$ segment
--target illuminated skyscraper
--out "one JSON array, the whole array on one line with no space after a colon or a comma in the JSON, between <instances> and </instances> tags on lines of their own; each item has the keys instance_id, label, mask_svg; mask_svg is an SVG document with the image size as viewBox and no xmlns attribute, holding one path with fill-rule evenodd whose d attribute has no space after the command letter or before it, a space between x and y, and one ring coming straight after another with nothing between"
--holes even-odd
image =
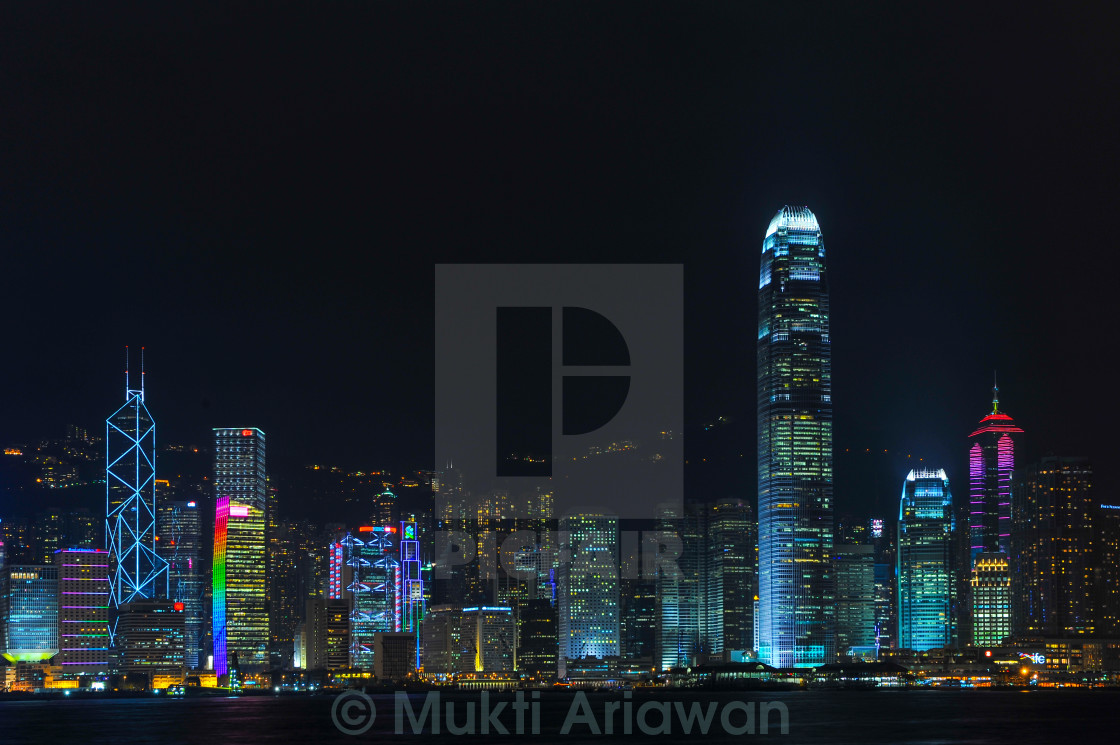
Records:
<instances>
[{"instance_id":1,"label":"illuminated skyscraper","mask_svg":"<svg viewBox=\"0 0 1120 745\"><path fill-rule=\"evenodd\" d=\"M835 595L836 617L836 650L840 659L855 658L876 659L874 547L865 543L840 543L835 546L833 558L836 589Z\"/></svg>"},{"instance_id":2,"label":"illuminated skyscraper","mask_svg":"<svg viewBox=\"0 0 1120 745\"><path fill-rule=\"evenodd\" d=\"M586 515L563 516L558 523L562 545L567 546L570 559L560 563L557 596L560 677L566 674L566 660L588 657L606 658L619 656L619 608L618 523L616 516Z\"/></svg>"},{"instance_id":3,"label":"illuminated skyscraper","mask_svg":"<svg viewBox=\"0 0 1120 745\"><path fill-rule=\"evenodd\" d=\"M184 603L185 649L185 663L189 669L199 668L204 608L201 570L202 532L201 515L196 501L166 501L157 508L158 550L169 566L169 599Z\"/></svg>"},{"instance_id":4,"label":"illuminated skyscraper","mask_svg":"<svg viewBox=\"0 0 1120 745\"><path fill-rule=\"evenodd\" d=\"M135 600L166 598L168 591L167 562L156 553L155 436L155 424L145 404L143 370L140 389L131 389L126 368L126 403L106 420L106 493L107 509L106 530L111 578L109 602L110 610Z\"/></svg>"},{"instance_id":5,"label":"illuminated skyscraper","mask_svg":"<svg viewBox=\"0 0 1120 745\"><path fill-rule=\"evenodd\" d=\"M834 582L831 572L833 542L831 357L829 323L829 298L823 239L817 218L804 206L784 206L772 219L764 237L759 285L758 378L759 653L762 661L778 667L813 666L834 661Z\"/></svg>"},{"instance_id":6,"label":"illuminated skyscraper","mask_svg":"<svg viewBox=\"0 0 1120 745\"><path fill-rule=\"evenodd\" d=\"M152 689L182 684L186 673L184 654L185 616L182 603L165 600L145 600L123 605L120 610L114 654L114 668L120 673L127 675L145 675Z\"/></svg>"},{"instance_id":7,"label":"illuminated skyscraper","mask_svg":"<svg viewBox=\"0 0 1120 745\"><path fill-rule=\"evenodd\" d=\"M59 579L58 608L59 630L59 654L54 663L63 667L63 675L67 677L108 673L110 660L108 624L109 568L108 551L93 549L67 549L57 551L53 556Z\"/></svg>"},{"instance_id":8,"label":"illuminated skyscraper","mask_svg":"<svg viewBox=\"0 0 1120 745\"><path fill-rule=\"evenodd\" d=\"M998 411L998 386L993 386L993 411L981 420L980 425L969 437L975 440L970 450L969 467L969 485L970 499L969 522L970 552L973 575L970 581L972 641L977 647L998 644L1011 633L1010 551L1012 474L1014 469L1014 445L1010 435L1023 432L1008 415ZM985 557L980 568L980 555Z\"/></svg>"},{"instance_id":9,"label":"illuminated skyscraper","mask_svg":"<svg viewBox=\"0 0 1120 745\"><path fill-rule=\"evenodd\" d=\"M1072 636L1093 634L1097 628L1093 604L1096 569L1094 538L1094 519L1098 512L1092 495L1092 470L1087 458L1048 456L1031 468L1017 481L1013 496L1012 554L1013 626L1016 633L1046 636Z\"/></svg>"},{"instance_id":10,"label":"illuminated skyscraper","mask_svg":"<svg viewBox=\"0 0 1120 745\"><path fill-rule=\"evenodd\" d=\"M749 651L753 649L753 613L757 584L756 566L757 560L757 524L752 506L747 500L736 498L725 498L712 505L706 537L708 552L708 588L705 610L709 618L707 626L712 652L717 653L727 650Z\"/></svg>"},{"instance_id":11,"label":"illuminated skyscraper","mask_svg":"<svg viewBox=\"0 0 1120 745\"><path fill-rule=\"evenodd\" d=\"M950 486L944 470L911 470L904 481L899 510L897 552L899 647L919 651L956 646L956 620L954 616L956 581L953 540L955 524Z\"/></svg>"},{"instance_id":12,"label":"illuminated skyscraper","mask_svg":"<svg viewBox=\"0 0 1120 745\"><path fill-rule=\"evenodd\" d=\"M44 662L58 654L59 631L58 614L58 570L55 566L32 565L8 565L0 577L0 654L13 664L19 662Z\"/></svg>"},{"instance_id":13,"label":"illuminated skyscraper","mask_svg":"<svg viewBox=\"0 0 1120 745\"><path fill-rule=\"evenodd\" d=\"M242 674L260 672L269 668L269 619L267 609L265 549L267 483L265 467L265 433L255 428L223 428L214 430L214 482L216 509L213 566L213 640L214 668L218 675L227 674L229 661L236 652Z\"/></svg>"}]
</instances>

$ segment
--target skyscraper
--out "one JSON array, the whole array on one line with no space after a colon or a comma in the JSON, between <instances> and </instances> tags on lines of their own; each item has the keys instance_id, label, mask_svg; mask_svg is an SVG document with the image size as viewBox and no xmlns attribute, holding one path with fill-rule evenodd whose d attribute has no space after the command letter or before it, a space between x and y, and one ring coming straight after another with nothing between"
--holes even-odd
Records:
<instances>
[{"instance_id":1,"label":"skyscraper","mask_svg":"<svg viewBox=\"0 0 1120 745\"><path fill-rule=\"evenodd\" d=\"M726 498L718 501L711 507L707 534L708 562L708 589L705 608L709 618L707 625L712 652L753 650L753 613L757 584L756 573L757 527L752 506L746 499Z\"/></svg>"},{"instance_id":2,"label":"skyscraper","mask_svg":"<svg viewBox=\"0 0 1120 745\"><path fill-rule=\"evenodd\" d=\"M842 543L835 546L833 558L836 589L835 595L836 617L836 652L841 659L851 657L872 659L876 658L874 548L868 543Z\"/></svg>"},{"instance_id":3,"label":"skyscraper","mask_svg":"<svg viewBox=\"0 0 1120 745\"><path fill-rule=\"evenodd\" d=\"M1010 435L1023 432L1008 415L998 411L998 386L993 386L993 411L982 419L979 426L970 436L974 441L969 454L969 481L970 503L969 520L970 554L973 576L970 584L972 641L977 647L998 644L1011 633L1010 548L1011 520L1011 489L1014 464L1014 445ZM975 593L982 591L982 598Z\"/></svg>"},{"instance_id":4,"label":"skyscraper","mask_svg":"<svg viewBox=\"0 0 1120 745\"><path fill-rule=\"evenodd\" d=\"M93 549L65 549L55 552L53 559L58 573L59 589L58 596L59 654L54 663L63 667L63 675L69 677L108 673L110 661L108 623L109 570L108 551Z\"/></svg>"},{"instance_id":5,"label":"skyscraper","mask_svg":"<svg viewBox=\"0 0 1120 745\"><path fill-rule=\"evenodd\" d=\"M954 616L956 582L954 540L955 523L951 492L945 470L911 470L904 481L899 510L897 547L898 607L898 644L900 648L922 651L952 646L956 644L956 620Z\"/></svg>"},{"instance_id":6,"label":"skyscraper","mask_svg":"<svg viewBox=\"0 0 1120 745\"><path fill-rule=\"evenodd\" d=\"M203 619L202 580L201 570L202 532L201 515L196 501L164 501L157 509L158 551L168 564L169 582L169 599L184 603L185 649L185 663L188 669L199 668Z\"/></svg>"},{"instance_id":7,"label":"skyscraper","mask_svg":"<svg viewBox=\"0 0 1120 745\"><path fill-rule=\"evenodd\" d=\"M759 643L761 660L778 667L813 666L832 662L834 654L834 585L831 569L833 543L831 358L829 324L829 299L823 240L817 218L804 206L785 206L772 218L763 241L759 289L758 365Z\"/></svg>"},{"instance_id":8,"label":"skyscraper","mask_svg":"<svg viewBox=\"0 0 1120 745\"><path fill-rule=\"evenodd\" d=\"M709 613L712 605L708 598L707 573L709 556L707 550L708 527L705 506L694 502L686 502L684 517L670 516L659 523L662 539L680 543L680 552L676 560L661 568L657 578L657 627L655 661L658 668L664 670L690 665L695 654L711 652L708 636L709 621L714 628L722 618L722 592L718 601L716 614Z\"/></svg>"},{"instance_id":9,"label":"skyscraper","mask_svg":"<svg viewBox=\"0 0 1120 745\"><path fill-rule=\"evenodd\" d=\"M8 565L0 577L0 654L13 664L19 662L44 662L58 654L59 629L58 616L58 570L55 566L32 565Z\"/></svg>"},{"instance_id":10,"label":"skyscraper","mask_svg":"<svg viewBox=\"0 0 1120 745\"><path fill-rule=\"evenodd\" d=\"M561 678L566 675L566 660L588 657L606 658L619 656L619 607L618 522L615 516L582 514L562 517L559 523L561 542L567 546L570 559L560 563L557 594L559 654L557 659Z\"/></svg>"},{"instance_id":11,"label":"skyscraper","mask_svg":"<svg viewBox=\"0 0 1120 745\"><path fill-rule=\"evenodd\" d=\"M106 420L106 530L111 578L109 604L111 610L123 604L142 599L166 598L168 590L167 562L156 553L155 436L155 424L145 402L143 370L139 390L130 388L126 363L125 404Z\"/></svg>"},{"instance_id":12,"label":"skyscraper","mask_svg":"<svg viewBox=\"0 0 1120 745\"><path fill-rule=\"evenodd\" d=\"M1094 609L1095 581L1094 518L1098 512L1092 496L1092 470L1087 458L1048 456L1027 470L1021 479L1017 479L1013 495L1014 502L1012 536L1013 557L1012 590L1014 603L1013 624L1016 633L1049 636L1071 636L1091 634L1097 629Z\"/></svg>"},{"instance_id":13,"label":"skyscraper","mask_svg":"<svg viewBox=\"0 0 1120 745\"><path fill-rule=\"evenodd\" d=\"M214 430L214 483L216 506L213 570L213 640L214 668L219 676L227 673L230 659L236 652L242 674L261 672L269 668L269 622L266 591L266 515L267 483L265 467L265 432L255 428L223 428Z\"/></svg>"}]
</instances>

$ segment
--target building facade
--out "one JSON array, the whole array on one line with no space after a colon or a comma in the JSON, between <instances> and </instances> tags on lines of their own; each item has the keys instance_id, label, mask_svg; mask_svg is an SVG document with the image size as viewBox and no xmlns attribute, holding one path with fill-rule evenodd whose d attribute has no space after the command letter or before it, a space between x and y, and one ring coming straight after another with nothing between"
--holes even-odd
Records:
<instances>
[{"instance_id":1,"label":"building facade","mask_svg":"<svg viewBox=\"0 0 1120 745\"><path fill-rule=\"evenodd\" d=\"M1007 414L999 411L998 386L993 386L993 411L982 419L978 427L969 437L974 441L969 452L969 530L972 577L969 584L971 617L972 643L977 646L997 644L1011 633L1010 551L1012 482L1014 467L1014 445L1011 435L1023 432ZM983 568L979 566L981 554L985 556ZM983 598L976 595L977 589L983 592Z\"/></svg>"},{"instance_id":2,"label":"building facade","mask_svg":"<svg viewBox=\"0 0 1120 745\"><path fill-rule=\"evenodd\" d=\"M1013 628L1016 634L1052 637L1090 635L1097 631L1094 608L1096 571L1094 540L1094 521L1097 511L1092 492L1092 470L1087 458L1049 456L1028 468L1016 482L1013 492L1012 557Z\"/></svg>"},{"instance_id":3,"label":"building facade","mask_svg":"<svg viewBox=\"0 0 1120 745\"><path fill-rule=\"evenodd\" d=\"M202 567L202 516L196 500L168 500L160 503L157 509L158 552L168 564L169 587L168 598L184 604L185 642L185 658L188 669L198 669L200 664L204 617Z\"/></svg>"},{"instance_id":4,"label":"building facade","mask_svg":"<svg viewBox=\"0 0 1120 745\"><path fill-rule=\"evenodd\" d=\"M875 592L875 567L873 546L865 543L851 544L836 544L833 559L833 572L835 577L836 649L839 658L876 658Z\"/></svg>"},{"instance_id":5,"label":"building facade","mask_svg":"<svg viewBox=\"0 0 1120 745\"><path fill-rule=\"evenodd\" d=\"M759 284L759 317L757 355L758 394L759 650L762 661L777 667L813 666L832 662L834 655L834 582L831 574L833 541L833 452L829 294L822 232L814 214L804 206L784 206L772 219L764 237Z\"/></svg>"},{"instance_id":6,"label":"building facade","mask_svg":"<svg viewBox=\"0 0 1120 745\"><path fill-rule=\"evenodd\" d=\"M618 657L619 653L619 609L618 522L615 516L585 514L562 517L559 522L560 540L568 549L569 560L561 562L558 570L557 599L559 648L558 657L559 674L563 677L566 659Z\"/></svg>"},{"instance_id":7,"label":"building facade","mask_svg":"<svg viewBox=\"0 0 1120 745\"><path fill-rule=\"evenodd\" d=\"M146 676L149 687L156 689L183 683L186 675L185 652L185 613L182 603L166 600L142 600L123 605L119 609L113 667L120 674L130 676Z\"/></svg>"},{"instance_id":8,"label":"building facade","mask_svg":"<svg viewBox=\"0 0 1120 745\"><path fill-rule=\"evenodd\" d=\"M11 663L26 662L39 663L48 661L58 654L59 634L58 570L55 566L9 564L0 575L0 654Z\"/></svg>"},{"instance_id":9,"label":"building facade","mask_svg":"<svg viewBox=\"0 0 1120 745\"><path fill-rule=\"evenodd\" d=\"M140 389L130 389L126 370L125 404L106 420L106 535L111 577L109 603L111 611L122 604L144 599L166 598L168 593L167 562L156 552L155 423L146 405L142 371Z\"/></svg>"},{"instance_id":10,"label":"building facade","mask_svg":"<svg viewBox=\"0 0 1120 745\"><path fill-rule=\"evenodd\" d=\"M955 646L957 640L955 611L956 571L954 536L956 527L950 485L944 469L934 470L911 470L904 482L900 504L897 532L898 624L897 647L920 651Z\"/></svg>"},{"instance_id":11,"label":"building facade","mask_svg":"<svg viewBox=\"0 0 1120 745\"><path fill-rule=\"evenodd\" d=\"M108 551L94 549L62 549L54 554L54 564L58 574L58 595L59 653L53 664L62 666L62 675L66 677L95 676L108 674L110 661L108 596L110 583Z\"/></svg>"},{"instance_id":12,"label":"building facade","mask_svg":"<svg viewBox=\"0 0 1120 745\"><path fill-rule=\"evenodd\" d=\"M257 428L224 428L214 430L214 484L216 505L213 568L213 642L214 670L220 676L226 674L230 658L236 652L242 675L263 672L269 668L269 621L266 586L266 527L267 491L265 433Z\"/></svg>"}]
</instances>

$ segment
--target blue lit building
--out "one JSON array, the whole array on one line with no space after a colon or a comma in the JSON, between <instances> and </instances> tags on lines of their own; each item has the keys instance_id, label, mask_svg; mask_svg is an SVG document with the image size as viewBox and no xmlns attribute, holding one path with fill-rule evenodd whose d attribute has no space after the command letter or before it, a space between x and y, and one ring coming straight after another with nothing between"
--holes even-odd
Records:
<instances>
[{"instance_id":1,"label":"blue lit building","mask_svg":"<svg viewBox=\"0 0 1120 745\"><path fill-rule=\"evenodd\" d=\"M166 598L168 591L168 569L166 561L156 553L155 498L155 423L145 403L143 371L139 390L130 388L126 369L125 404L106 420L106 532L110 568L109 605L111 610L123 604L142 599Z\"/></svg>"},{"instance_id":2,"label":"blue lit building","mask_svg":"<svg viewBox=\"0 0 1120 745\"><path fill-rule=\"evenodd\" d=\"M58 570L55 566L35 565L8 565L0 575L0 654L11 663L24 662L44 662L54 657L58 652L59 635L58 600Z\"/></svg>"},{"instance_id":3,"label":"blue lit building","mask_svg":"<svg viewBox=\"0 0 1120 745\"><path fill-rule=\"evenodd\" d=\"M956 587L956 566L953 560L955 523L949 482L944 470L911 470L904 482L900 503L897 554L899 647L920 651L955 646L957 635L956 619L954 615Z\"/></svg>"},{"instance_id":4,"label":"blue lit building","mask_svg":"<svg viewBox=\"0 0 1120 745\"><path fill-rule=\"evenodd\" d=\"M833 453L829 295L822 233L815 215L805 206L785 206L772 218L763 240L759 286L759 318L757 351L759 550L758 644L761 661L777 667L814 666L833 662L835 651L834 628L834 579L831 572L834 537L833 498Z\"/></svg>"},{"instance_id":5,"label":"blue lit building","mask_svg":"<svg viewBox=\"0 0 1120 745\"><path fill-rule=\"evenodd\" d=\"M562 517L559 522L561 543L568 548L569 560L560 562L558 577L557 596L559 653L558 660L561 678L566 674L566 659L619 657L619 615L618 520L614 516L584 514Z\"/></svg>"}]
</instances>

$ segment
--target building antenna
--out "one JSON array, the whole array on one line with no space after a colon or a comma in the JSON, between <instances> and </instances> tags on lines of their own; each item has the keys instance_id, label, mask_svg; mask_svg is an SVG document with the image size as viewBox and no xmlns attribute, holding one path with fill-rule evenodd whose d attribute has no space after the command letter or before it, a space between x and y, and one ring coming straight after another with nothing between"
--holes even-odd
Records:
<instances>
[{"instance_id":1,"label":"building antenna","mask_svg":"<svg viewBox=\"0 0 1120 745\"><path fill-rule=\"evenodd\" d=\"M126 383L126 399L127 401L130 386L129 385L129 373L128 369L129 365L129 346L127 345L125 346L126 356L125 373Z\"/></svg>"},{"instance_id":2,"label":"building antenna","mask_svg":"<svg viewBox=\"0 0 1120 745\"><path fill-rule=\"evenodd\" d=\"M998 380L996 372L997 371L993 371L993 414L998 413Z\"/></svg>"},{"instance_id":3,"label":"building antenna","mask_svg":"<svg viewBox=\"0 0 1120 745\"><path fill-rule=\"evenodd\" d=\"M144 353L145 348L143 345L141 348L141 385L140 389L141 395L141 399L145 398L144 397L145 384Z\"/></svg>"}]
</instances>

